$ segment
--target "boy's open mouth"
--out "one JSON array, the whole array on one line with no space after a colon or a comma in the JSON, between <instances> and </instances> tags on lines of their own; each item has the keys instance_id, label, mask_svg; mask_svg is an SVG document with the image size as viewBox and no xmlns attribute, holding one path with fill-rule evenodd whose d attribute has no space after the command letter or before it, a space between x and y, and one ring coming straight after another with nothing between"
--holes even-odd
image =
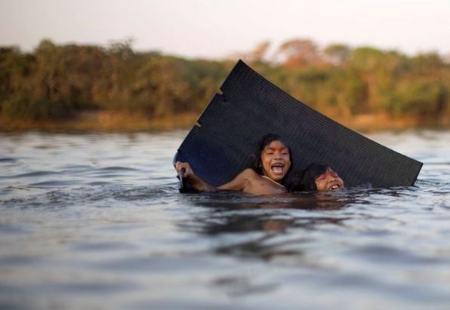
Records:
<instances>
[{"instance_id":1,"label":"boy's open mouth","mask_svg":"<svg viewBox=\"0 0 450 310\"><path fill-rule=\"evenodd\" d=\"M284 169L285 165L282 163L276 163L272 165L271 166L271 171L275 174L282 174L284 173Z\"/></svg>"},{"instance_id":2,"label":"boy's open mouth","mask_svg":"<svg viewBox=\"0 0 450 310\"><path fill-rule=\"evenodd\" d=\"M332 183L328 185L328 190L336 190L340 188L341 188L341 184L339 182L335 181L332 182Z\"/></svg>"}]
</instances>

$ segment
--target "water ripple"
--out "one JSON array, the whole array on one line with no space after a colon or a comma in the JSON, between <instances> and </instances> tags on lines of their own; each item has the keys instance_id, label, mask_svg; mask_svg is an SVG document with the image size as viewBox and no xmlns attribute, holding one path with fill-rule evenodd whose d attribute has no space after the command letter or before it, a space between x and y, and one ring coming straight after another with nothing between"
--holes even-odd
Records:
<instances>
[{"instance_id":1,"label":"water ripple","mask_svg":"<svg viewBox=\"0 0 450 310\"><path fill-rule=\"evenodd\" d=\"M33 133L9 135L1 133L0 220L0 308L70 309L85 308L240 308L307 308L320 309L338 306L353 309L377 308L384 309L424 308L445 309L450 308L450 247L448 243L450 212L450 195L449 132L373 133L372 138L400 152L426 162L415 186L382 189L363 187L331 193L303 193L274 197L258 197L233 193L179 194L171 159L186 132L86 135Z\"/></svg>"}]
</instances>

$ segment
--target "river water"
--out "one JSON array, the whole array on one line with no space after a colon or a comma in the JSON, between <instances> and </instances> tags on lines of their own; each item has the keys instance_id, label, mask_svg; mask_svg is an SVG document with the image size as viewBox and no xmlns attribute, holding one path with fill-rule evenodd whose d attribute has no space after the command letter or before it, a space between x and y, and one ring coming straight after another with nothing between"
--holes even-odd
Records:
<instances>
[{"instance_id":1,"label":"river water","mask_svg":"<svg viewBox=\"0 0 450 310\"><path fill-rule=\"evenodd\" d=\"M211 308L268 309L316 309L340 307L348 309L450 308L450 131L407 131L398 133L386 132L367 135L374 140L425 163L415 187L382 189L347 190L339 193L266 198L231 194L179 195L171 158L187 132L123 134L50 134L46 133L0 134L0 309L207 309Z\"/></svg>"}]
</instances>

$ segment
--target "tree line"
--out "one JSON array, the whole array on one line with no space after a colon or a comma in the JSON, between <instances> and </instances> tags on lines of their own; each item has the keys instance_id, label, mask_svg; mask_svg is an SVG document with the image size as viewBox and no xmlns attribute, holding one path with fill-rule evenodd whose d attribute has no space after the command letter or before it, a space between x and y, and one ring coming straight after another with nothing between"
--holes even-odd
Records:
<instances>
[{"instance_id":1,"label":"tree line","mask_svg":"<svg viewBox=\"0 0 450 310\"><path fill-rule=\"evenodd\" d=\"M84 111L110 111L142 114L150 118L167 117L188 112L201 112L216 91L239 56L267 78L298 99L321 111L327 111L334 115L349 117L362 114L384 113L396 117L406 116L429 122L450 117L450 65L438 53L426 53L410 56L394 50L383 50L371 47L360 47L352 48L344 44L334 44L321 48L312 40L295 39L283 43L270 54L270 42L263 42L250 51L222 60L189 59L162 54L158 52L139 52L132 49L130 42L118 42L105 47L86 45L58 45L48 40L41 41L37 48L31 52L22 52L18 47L0 47L0 114L2 118L32 120L56 120L69 119Z\"/></svg>"}]
</instances>

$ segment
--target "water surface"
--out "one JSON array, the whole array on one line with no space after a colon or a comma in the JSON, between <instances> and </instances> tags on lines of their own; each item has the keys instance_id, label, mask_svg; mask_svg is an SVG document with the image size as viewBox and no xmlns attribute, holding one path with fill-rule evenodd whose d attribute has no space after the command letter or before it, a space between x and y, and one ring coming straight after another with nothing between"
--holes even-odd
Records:
<instances>
[{"instance_id":1,"label":"water surface","mask_svg":"<svg viewBox=\"0 0 450 310\"><path fill-rule=\"evenodd\" d=\"M188 309L231 308L254 309L329 308L339 306L350 309L417 308L449 309L450 302L450 131L409 131L400 133L377 133L368 137L425 163L415 187L380 189L354 189L338 193L281 197L256 197L234 194L183 195L178 193L172 165L173 154L186 133L178 132L155 134L52 134L38 133L0 134L0 309L148 309L173 308Z\"/></svg>"}]
</instances>

